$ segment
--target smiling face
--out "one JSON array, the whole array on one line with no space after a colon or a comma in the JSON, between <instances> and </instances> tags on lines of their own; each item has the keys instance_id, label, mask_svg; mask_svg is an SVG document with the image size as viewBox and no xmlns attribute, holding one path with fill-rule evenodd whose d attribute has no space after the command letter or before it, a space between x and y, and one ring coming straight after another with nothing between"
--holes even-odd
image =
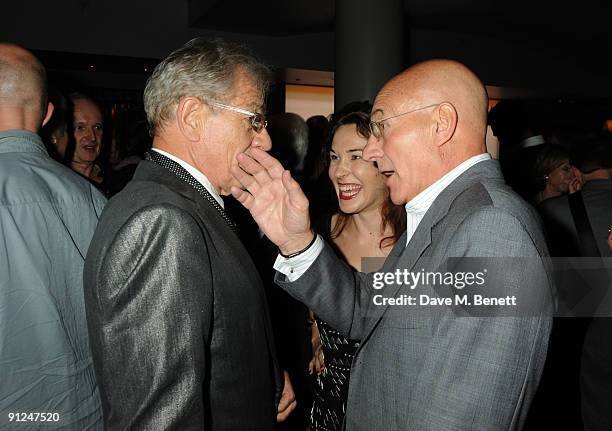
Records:
<instances>
[{"instance_id":1,"label":"smiling face","mask_svg":"<svg viewBox=\"0 0 612 431\"><path fill-rule=\"evenodd\" d=\"M88 99L74 99L74 133L76 144L73 160L75 163L90 164L94 162L98 156L100 152L103 134L102 114L97 106Z\"/></svg>"},{"instance_id":2,"label":"smiling face","mask_svg":"<svg viewBox=\"0 0 612 431\"><path fill-rule=\"evenodd\" d=\"M328 173L333 184L337 195L340 209L343 213L354 214L370 209L380 209L389 194L384 182L384 178L379 172L374 163L363 160L362 155L367 140L357 133L356 124L346 124L339 127L334 134L331 149L329 154L330 162Z\"/></svg>"}]
</instances>

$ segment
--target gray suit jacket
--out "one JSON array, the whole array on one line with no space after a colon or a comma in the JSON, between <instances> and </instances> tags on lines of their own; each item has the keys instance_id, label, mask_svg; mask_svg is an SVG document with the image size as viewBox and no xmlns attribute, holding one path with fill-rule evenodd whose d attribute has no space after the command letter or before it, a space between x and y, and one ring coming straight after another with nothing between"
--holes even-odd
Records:
<instances>
[{"instance_id":1,"label":"gray suit jacket","mask_svg":"<svg viewBox=\"0 0 612 431\"><path fill-rule=\"evenodd\" d=\"M427 212L406 248L406 235L402 236L386 260L382 271L393 272L398 269L435 271L447 257L534 257L539 263L536 271L525 271L516 265L509 265L507 272L502 273L503 282L531 293L537 317L458 317L450 307L415 307L398 312L395 307L372 306L372 274L353 273L327 246L307 272L294 282L286 282L280 273L276 281L326 321L349 337L362 340L353 362L345 423L347 430L468 430L481 431L520 429L538 382L545 358L552 319L552 276L538 258L547 253L537 216L520 198L505 185L496 161L485 161L477 164L464 173L442 192ZM413 293L404 286L393 292L396 296Z\"/></svg>"},{"instance_id":2,"label":"gray suit jacket","mask_svg":"<svg viewBox=\"0 0 612 431\"><path fill-rule=\"evenodd\" d=\"M111 200L104 211L88 252L84 272L86 307L95 369L100 388L106 430L272 430L275 424L276 406L283 382L278 374L263 287L257 271L243 246L216 209L191 186L166 169L150 161L142 161L129 185Z\"/></svg>"}]
</instances>

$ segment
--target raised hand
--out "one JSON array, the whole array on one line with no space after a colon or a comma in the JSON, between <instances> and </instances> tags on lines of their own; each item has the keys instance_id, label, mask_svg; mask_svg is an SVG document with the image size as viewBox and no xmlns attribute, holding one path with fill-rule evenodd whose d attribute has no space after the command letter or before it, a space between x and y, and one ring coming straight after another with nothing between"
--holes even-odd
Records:
<instances>
[{"instance_id":1,"label":"raised hand","mask_svg":"<svg viewBox=\"0 0 612 431\"><path fill-rule=\"evenodd\" d=\"M569 193L574 193L582 189L582 183L580 178L576 176L573 176L569 184Z\"/></svg>"},{"instance_id":2,"label":"raised hand","mask_svg":"<svg viewBox=\"0 0 612 431\"><path fill-rule=\"evenodd\" d=\"M314 235L311 230L308 209L309 203L299 185L282 166L279 161L260 149L253 148L249 155L242 153L237 155L238 166L232 166L232 174L243 186L246 190L235 187L231 188L232 195L244 206L249 210L252 216L264 233L273 243L277 245L283 254L288 254L302 249L310 243Z\"/></svg>"}]
</instances>

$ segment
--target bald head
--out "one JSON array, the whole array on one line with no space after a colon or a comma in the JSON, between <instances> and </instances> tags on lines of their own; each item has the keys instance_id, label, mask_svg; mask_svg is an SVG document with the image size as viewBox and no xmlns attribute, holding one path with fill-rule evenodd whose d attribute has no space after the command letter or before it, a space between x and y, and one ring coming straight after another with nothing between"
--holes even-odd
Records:
<instances>
[{"instance_id":1,"label":"bald head","mask_svg":"<svg viewBox=\"0 0 612 431\"><path fill-rule=\"evenodd\" d=\"M4 112L11 111L18 116L28 116L28 122L37 122L39 127L47 109L46 76L44 68L40 62L28 51L16 45L0 43L0 107Z\"/></svg>"},{"instance_id":2,"label":"bald head","mask_svg":"<svg viewBox=\"0 0 612 431\"><path fill-rule=\"evenodd\" d=\"M476 75L463 65L451 60L431 60L413 66L390 80L377 95L372 112L373 132L363 153L364 159L376 162L381 173L386 176L391 198L396 205L404 204L456 167L473 157L486 152L485 144L488 102L485 88Z\"/></svg>"},{"instance_id":3,"label":"bald head","mask_svg":"<svg viewBox=\"0 0 612 431\"><path fill-rule=\"evenodd\" d=\"M486 131L488 104L488 99L484 85L474 73L461 63L451 60L442 60L438 59L427 61L414 65L398 75L388 82L378 95L393 94L399 98L403 99L406 109L443 102L450 102L457 111L458 118L456 134L456 138L484 145Z\"/></svg>"}]
</instances>

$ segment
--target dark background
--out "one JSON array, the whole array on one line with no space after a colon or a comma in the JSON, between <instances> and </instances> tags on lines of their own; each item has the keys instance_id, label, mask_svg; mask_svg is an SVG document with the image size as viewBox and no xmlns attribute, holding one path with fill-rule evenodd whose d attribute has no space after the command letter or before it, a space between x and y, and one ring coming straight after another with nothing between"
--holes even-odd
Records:
<instances>
[{"instance_id":1,"label":"dark background","mask_svg":"<svg viewBox=\"0 0 612 431\"><path fill-rule=\"evenodd\" d=\"M85 90L101 101L108 114L140 104L146 78L157 62L171 51L193 37L215 35L244 42L277 71L277 81L269 105L270 112L284 111L284 83L333 85L334 58L334 2L330 0L284 0L252 1L184 0L174 1L152 0L24 0L3 3L0 30L0 40L14 42L34 51L48 69L52 82ZM510 2L440 0L404 1L405 35L405 66L428 58L445 57L460 60L477 72L488 87L491 98L519 101L527 114L543 128L600 128L602 119L612 118L612 26L610 22L611 3L588 0L564 3L550 1L518 0ZM377 2L384 8L385 0Z\"/></svg>"}]
</instances>

